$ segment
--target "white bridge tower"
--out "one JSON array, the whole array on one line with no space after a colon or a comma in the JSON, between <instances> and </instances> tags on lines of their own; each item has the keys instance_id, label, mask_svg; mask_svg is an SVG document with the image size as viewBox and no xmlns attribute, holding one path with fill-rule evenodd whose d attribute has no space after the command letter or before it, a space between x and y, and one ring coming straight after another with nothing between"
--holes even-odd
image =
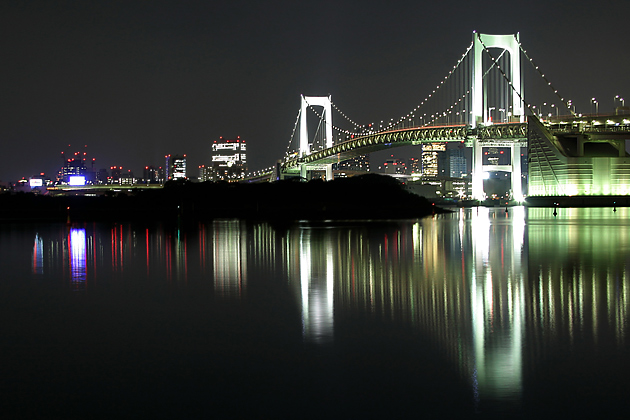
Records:
<instances>
[{"instance_id":1,"label":"white bridge tower","mask_svg":"<svg viewBox=\"0 0 630 420\"><path fill-rule=\"evenodd\" d=\"M483 53L486 48L499 48L508 52L510 59L509 71L506 75L511 92L512 121L518 118L521 123L525 122L520 62L519 34L497 35L481 34L473 32L472 93L471 126L474 128L482 124L491 124L487 111L487 104L484 104L484 97L486 97L487 87L483 80ZM478 200L486 199L483 189L484 168L483 161L483 147L496 147L507 146L503 142L488 140L480 141L478 137L474 139L473 151L472 174L472 193L474 198ZM488 167L488 171L497 170L506 170L511 172L512 196L518 201L523 199L521 180L521 164L520 142L515 142L509 145L511 149L511 165L503 165L499 167Z\"/></svg>"},{"instance_id":2,"label":"white bridge tower","mask_svg":"<svg viewBox=\"0 0 630 420\"><path fill-rule=\"evenodd\" d=\"M307 121L307 108L310 106L318 106L323 107L322 117L324 126L324 143L326 148L333 147L332 120L332 105L330 96L307 96L301 95L301 102L300 123L299 140L299 157L308 156L311 152L311 143L309 143ZM300 167L302 177L306 178L307 170L326 170L326 180L333 180L332 168L332 164L322 165L307 165L301 164Z\"/></svg>"}]
</instances>

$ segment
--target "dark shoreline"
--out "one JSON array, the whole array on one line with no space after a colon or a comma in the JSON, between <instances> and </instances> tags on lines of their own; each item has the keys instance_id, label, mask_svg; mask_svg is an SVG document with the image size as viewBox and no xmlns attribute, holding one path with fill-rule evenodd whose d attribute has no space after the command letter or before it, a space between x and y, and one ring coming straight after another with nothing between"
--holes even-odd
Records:
<instances>
[{"instance_id":1,"label":"dark shoreline","mask_svg":"<svg viewBox=\"0 0 630 420\"><path fill-rule=\"evenodd\" d=\"M445 212L426 199L409 192L393 178L379 175L367 175L359 177L340 179L331 182L317 181L303 182L289 180L272 183L257 184L168 182L162 190L141 191L132 195L120 194L107 194L95 197L75 196L52 196L23 193L0 195L0 222L99 222L195 222L226 218L234 218L252 221L266 221L278 223L291 223L302 220L316 221L333 220L345 220L349 221L409 219L425 217L437 212Z\"/></svg>"}]
</instances>

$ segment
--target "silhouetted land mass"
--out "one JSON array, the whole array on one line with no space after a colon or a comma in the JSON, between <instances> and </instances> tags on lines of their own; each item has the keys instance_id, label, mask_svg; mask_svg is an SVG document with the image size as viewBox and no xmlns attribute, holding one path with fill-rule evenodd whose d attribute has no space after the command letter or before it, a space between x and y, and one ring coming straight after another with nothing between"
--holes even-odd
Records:
<instances>
[{"instance_id":1,"label":"silhouetted land mass","mask_svg":"<svg viewBox=\"0 0 630 420\"><path fill-rule=\"evenodd\" d=\"M0 220L66 221L69 216L72 221L169 221L181 219L188 221L202 221L220 218L235 218L281 222L289 222L299 220L381 220L425 217L438 210L427 199L408 192L394 178L372 174L358 177L340 179L329 182L319 181L302 182L291 180L259 184L168 182L163 189L142 191L133 195L119 194L107 194L95 197L71 196L46 196L30 194L0 194Z\"/></svg>"}]
</instances>

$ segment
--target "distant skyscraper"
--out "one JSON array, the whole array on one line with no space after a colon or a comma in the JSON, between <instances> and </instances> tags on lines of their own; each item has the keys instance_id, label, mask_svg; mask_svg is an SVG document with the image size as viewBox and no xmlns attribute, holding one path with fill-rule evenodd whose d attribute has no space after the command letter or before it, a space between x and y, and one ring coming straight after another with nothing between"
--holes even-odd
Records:
<instances>
[{"instance_id":1,"label":"distant skyscraper","mask_svg":"<svg viewBox=\"0 0 630 420\"><path fill-rule=\"evenodd\" d=\"M448 147L446 153L448 165L449 172L448 176L452 178L461 178L466 176L468 172L467 169L467 163L465 153L465 147L462 142L456 145L458 146Z\"/></svg>"},{"instance_id":2,"label":"distant skyscraper","mask_svg":"<svg viewBox=\"0 0 630 420\"><path fill-rule=\"evenodd\" d=\"M103 168L99 170L96 176L98 185L99 184L107 184L109 174L106 168Z\"/></svg>"},{"instance_id":3,"label":"distant skyscraper","mask_svg":"<svg viewBox=\"0 0 630 420\"><path fill-rule=\"evenodd\" d=\"M83 151L72 152L68 149L68 153L62 151L62 156L63 162L61 167L57 176L57 182L60 183L65 184L69 183L71 177L82 177L84 183L92 184L92 183L96 182L96 175L94 171L94 165L95 159L92 159L91 168L87 167L88 162L87 149L87 145L85 145ZM68 145L69 149L72 145Z\"/></svg>"},{"instance_id":4,"label":"distant skyscraper","mask_svg":"<svg viewBox=\"0 0 630 420\"><path fill-rule=\"evenodd\" d=\"M444 143L431 143L427 144L422 144L422 177L438 177L438 152L444 152L446 148Z\"/></svg>"},{"instance_id":5,"label":"distant skyscraper","mask_svg":"<svg viewBox=\"0 0 630 420\"><path fill-rule=\"evenodd\" d=\"M122 177L122 167L115 166L111 166L113 167L110 167L111 175L108 183L119 184Z\"/></svg>"},{"instance_id":6,"label":"distant skyscraper","mask_svg":"<svg viewBox=\"0 0 630 420\"><path fill-rule=\"evenodd\" d=\"M212 181L213 179L212 168L208 166L204 165L200 165L199 168L198 182Z\"/></svg>"},{"instance_id":7,"label":"distant skyscraper","mask_svg":"<svg viewBox=\"0 0 630 420\"><path fill-rule=\"evenodd\" d=\"M166 155L166 180L187 179L187 159L185 153L183 156L179 155Z\"/></svg>"},{"instance_id":8,"label":"distant skyscraper","mask_svg":"<svg viewBox=\"0 0 630 420\"><path fill-rule=\"evenodd\" d=\"M235 181L244 178L247 169L246 142L238 137L235 139L225 139L221 137L213 142L212 147L212 171L216 180Z\"/></svg>"},{"instance_id":9,"label":"distant skyscraper","mask_svg":"<svg viewBox=\"0 0 630 420\"><path fill-rule=\"evenodd\" d=\"M86 176L87 169L82 158L77 158L67 159L67 160L60 170L58 176L58 180L62 183L68 183L70 177L75 176Z\"/></svg>"},{"instance_id":10,"label":"distant skyscraper","mask_svg":"<svg viewBox=\"0 0 630 420\"><path fill-rule=\"evenodd\" d=\"M157 183L164 183L164 172L162 167L157 168L151 165L145 167L143 174L143 182L148 184Z\"/></svg>"}]
</instances>

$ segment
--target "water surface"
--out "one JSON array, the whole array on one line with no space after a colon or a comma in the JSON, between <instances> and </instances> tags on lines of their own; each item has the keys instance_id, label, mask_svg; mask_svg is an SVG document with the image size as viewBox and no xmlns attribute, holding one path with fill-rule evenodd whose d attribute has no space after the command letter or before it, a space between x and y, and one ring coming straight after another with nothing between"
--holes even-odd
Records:
<instances>
[{"instance_id":1,"label":"water surface","mask_svg":"<svg viewBox=\"0 0 630 420\"><path fill-rule=\"evenodd\" d=\"M305 223L288 229L227 219L193 227L88 224L66 225L0 225L0 283L2 404L7 414L25 417L86 417L147 416L172 418L261 416L268 417L368 417L401 416L480 418L613 415L628 408L630 346L628 340L630 218L628 209L561 209L555 216L552 209L514 207L509 209L468 209L427 219L387 223Z\"/></svg>"}]
</instances>

